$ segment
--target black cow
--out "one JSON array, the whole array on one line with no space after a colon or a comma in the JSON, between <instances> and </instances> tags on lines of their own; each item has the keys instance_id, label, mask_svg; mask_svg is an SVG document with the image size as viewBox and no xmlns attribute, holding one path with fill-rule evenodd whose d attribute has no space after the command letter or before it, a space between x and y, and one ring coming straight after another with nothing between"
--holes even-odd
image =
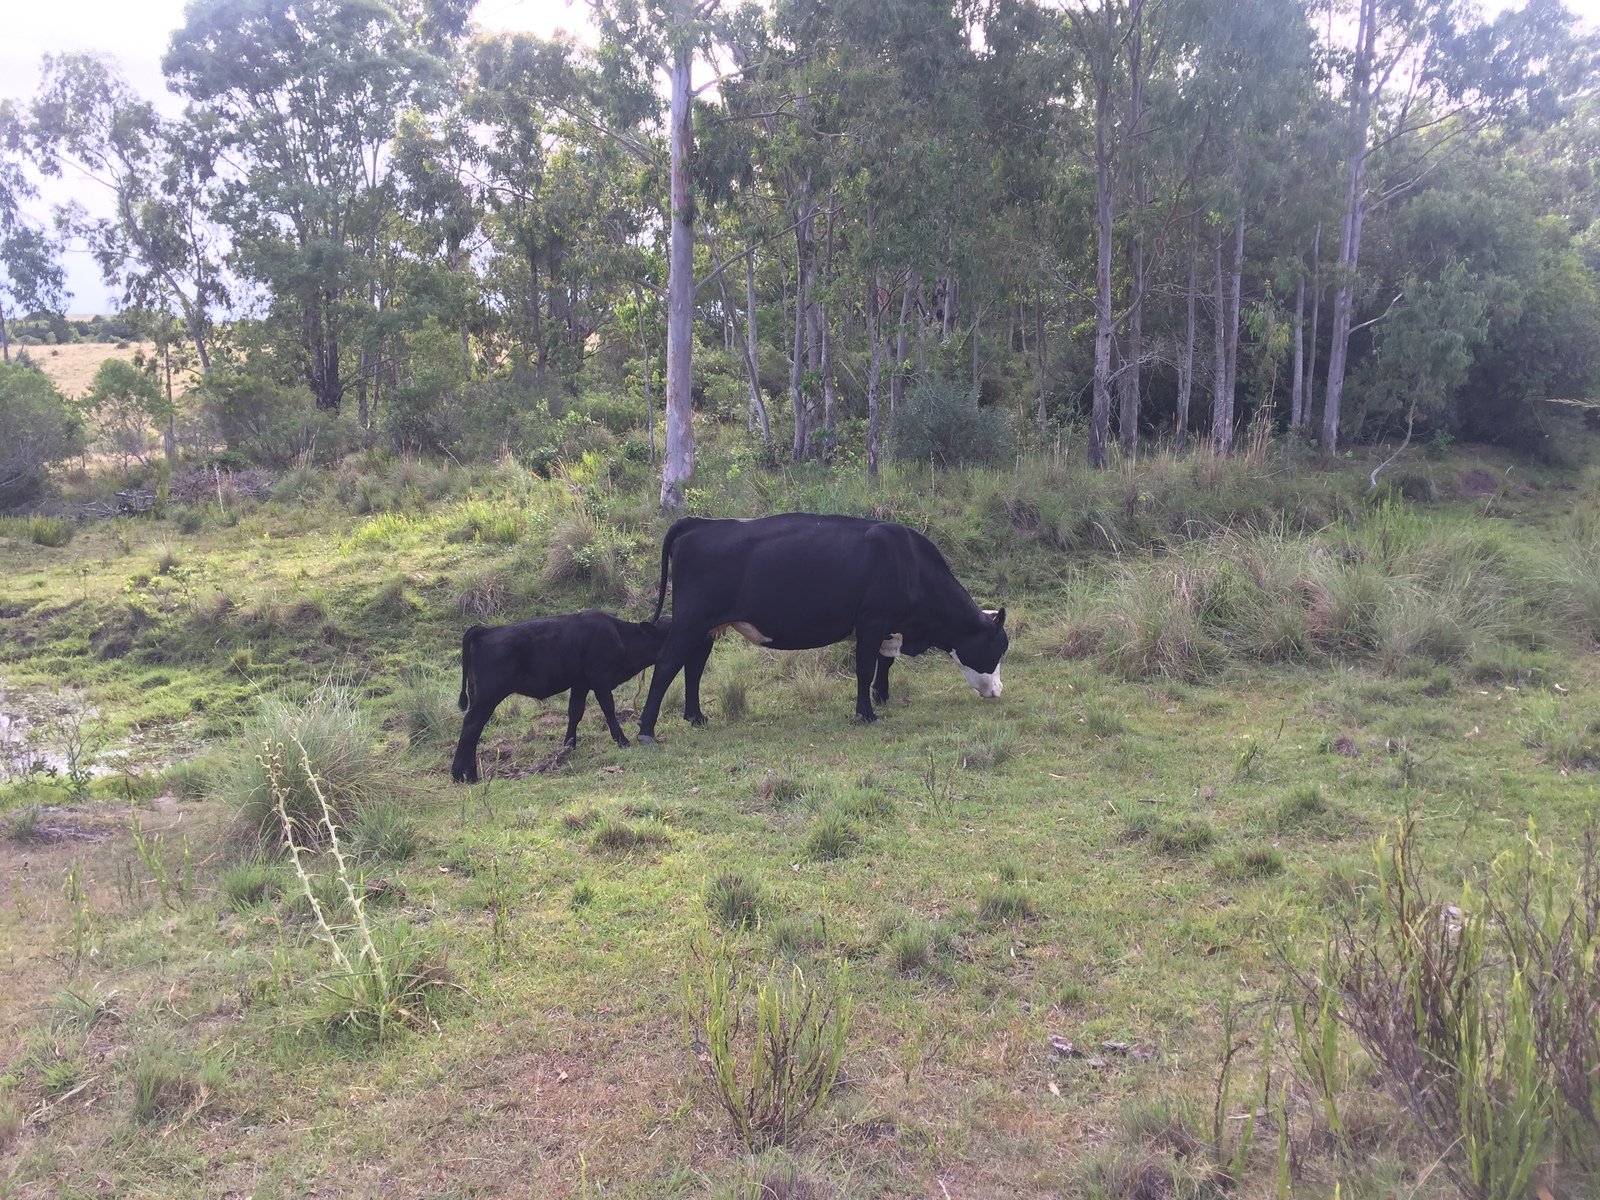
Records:
<instances>
[{"instance_id":1,"label":"black cow","mask_svg":"<svg viewBox=\"0 0 1600 1200\"><path fill-rule=\"evenodd\" d=\"M462 688L458 704L466 714L452 767L455 782L478 782L476 747L483 728L500 702L515 693L543 700L570 689L565 745L574 745L589 692L593 692L615 741L622 747L630 744L615 716L612 689L641 673L656 660L667 636L670 622L630 623L598 611L545 617L498 627L472 626L462 638Z\"/></svg>"},{"instance_id":2,"label":"black cow","mask_svg":"<svg viewBox=\"0 0 1600 1200\"><path fill-rule=\"evenodd\" d=\"M858 692L855 712L864 723L876 720L872 704L887 701L889 669L897 655L916 656L933 646L950 653L973 688L987 698L1001 695L998 666L1008 647L1003 611L981 611L958 581L935 545L917 531L892 522L797 513L750 520L681 519L664 536L657 618L661 614L670 567L674 592L671 631L656 662L638 740L652 742L664 693L681 669L685 675L685 720L702 725L698 686L716 635L730 627L755 644L782 650L816 649L855 636Z\"/></svg>"}]
</instances>

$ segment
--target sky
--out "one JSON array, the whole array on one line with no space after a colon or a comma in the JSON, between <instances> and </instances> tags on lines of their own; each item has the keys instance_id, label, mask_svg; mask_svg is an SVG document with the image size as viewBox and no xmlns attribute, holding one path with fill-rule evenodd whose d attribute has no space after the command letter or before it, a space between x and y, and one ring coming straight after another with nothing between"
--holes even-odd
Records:
<instances>
[{"instance_id":1,"label":"sky","mask_svg":"<svg viewBox=\"0 0 1600 1200\"><path fill-rule=\"evenodd\" d=\"M0 20L0 98L22 99L32 94L38 84L40 59L44 54L86 50L113 56L131 85L169 115L178 113L182 103L167 90L158 63L172 31L182 23L183 0L2 0L5 11ZM496 31L528 31L547 37L560 29L589 41L591 29L585 0L481 0L474 19L481 28ZM115 305L86 251L74 250L67 253L68 287L74 296L68 310L75 313L113 312ZM109 211L102 190L96 184L78 177L45 182L37 210L42 216L54 204L77 198L92 214ZM1600 0L1567 0L1568 7L1593 27L1600 26ZM1492 12L1509 6L1506 0L1490 0L1484 6Z\"/></svg>"}]
</instances>

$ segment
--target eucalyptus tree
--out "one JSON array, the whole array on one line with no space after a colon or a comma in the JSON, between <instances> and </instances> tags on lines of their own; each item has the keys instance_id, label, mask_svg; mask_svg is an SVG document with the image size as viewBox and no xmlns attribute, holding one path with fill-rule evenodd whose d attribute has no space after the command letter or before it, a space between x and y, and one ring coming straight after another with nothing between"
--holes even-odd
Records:
<instances>
[{"instance_id":1,"label":"eucalyptus tree","mask_svg":"<svg viewBox=\"0 0 1600 1200\"><path fill-rule=\"evenodd\" d=\"M154 311L176 310L204 372L210 368L210 334L216 310L230 301L223 261L227 236L211 217L219 192L216 164L217 143L209 120L199 114L172 121L159 115L151 103L135 94L109 61L93 55L77 53L45 57L40 88L30 107L30 136L43 171L56 176L71 166L103 187L112 199L112 215L90 219L79 204L67 209L63 223L86 242L109 286L119 289L123 306Z\"/></svg>"},{"instance_id":2,"label":"eucalyptus tree","mask_svg":"<svg viewBox=\"0 0 1600 1200\"><path fill-rule=\"evenodd\" d=\"M1536 114L1550 114L1560 82L1546 70L1569 37L1571 17L1557 0L1532 0L1524 9L1503 11L1489 24L1453 0L1359 0L1354 40L1344 51L1341 69L1347 104L1344 197L1333 299L1333 322L1321 437L1323 453L1337 452L1364 224L1373 208L1409 194L1477 130L1520 109ZM1386 166L1381 180L1369 178L1369 167L1377 156Z\"/></svg>"},{"instance_id":3,"label":"eucalyptus tree","mask_svg":"<svg viewBox=\"0 0 1600 1200\"><path fill-rule=\"evenodd\" d=\"M60 248L56 241L24 213L23 206L39 194L23 167L24 128L8 102L0 102L0 360L10 363L8 321L12 312L59 311L64 303L65 272L59 261Z\"/></svg>"},{"instance_id":4,"label":"eucalyptus tree","mask_svg":"<svg viewBox=\"0 0 1600 1200\"><path fill-rule=\"evenodd\" d=\"M194 0L162 61L170 85L190 100L192 117L212 131L226 165L218 212L232 230L232 267L267 296L273 335L301 372L320 409L337 410L362 363L349 352L376 315L370 287L379 252L376 235L395 202L392 144L402 111L432 111L443 101L446 73L427 22L410 21L384 0Z\"/></svg>"}]
</instances>

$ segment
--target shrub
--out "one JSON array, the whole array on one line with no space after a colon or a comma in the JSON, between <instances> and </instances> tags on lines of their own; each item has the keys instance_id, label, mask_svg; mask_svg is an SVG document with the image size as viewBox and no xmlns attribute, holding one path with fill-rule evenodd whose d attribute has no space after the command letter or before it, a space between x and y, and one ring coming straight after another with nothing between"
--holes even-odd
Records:
<instances>
[{"instance_id":1,"label":"shrub","mask_svg":"<svg viewBox=\"0 0 1600 1200\"><path fill-rule=\"evenodd\" d=\"M888 953L896 971L907 974L919 971L927 965L930 952L930 929L926 922L910 921L894 932L887 941Z\"/></svg>"},{"instance_id":2,"label":"shrub","mask_svg":"<svg viewBox=\"0 0 1600 1200\"><path fill-rule=\"evenodd\" d=\"M616 598L624 594L626 583L618 549L583 505L575 504L571 513L555 529L546 555L543 576L547 585L576 584L602 597Z\"/></svg>"},{"instance_id":3,"label":"shrub","mask_svg":"<svg viewBox=\"0 0 1600 1200\"><path fill-rule=\"evenodd\" d=\"M839 812L828 812L818 818L807 837L804 849L806 857L814 861L829 861L845 857L854 851L860 840L860 834L856 827Z\"/></svg>"},{"instance_id":4,"label":"shrub","mask_svg":"<svg viewBox=\"0 0 1600 1200\"><path fill-rule=\"evenodd\" d=\"M506 584L504 575L497 567L487 567L469 576L455 596L454 608L459 615L485 620L493 617L505 607L510 598L510 590Z\"/></svg>"},{"instance_id":5,"label":"shrub","mask_svg":"<svg viewBox=\"0 0 1600 1200\"><path fill-rule=\"evenodd\" d=\"M347 821L360 802L372 793L376 764L371 727L351 686L327 681L300 702L283 695L260 695L254 716L247 720L235 763L218 782L219 795L237 811L242 827L252 839L279 845L284 839L267 763L274 754L280 758L285 807L301 845L320 846L325 838L316 786L320 786L339 821Z\"/></svg>"},{"instance_id":6,"label":"shrub","mask_svg":"<svg viewBox=\"0 0 1600 1200\"><path fill-rule=\"evenodd\" d=\"M208 374L198 391L206 411L230 450L243 455L246 460L274 467L334 462L364 435L349 420L342 420L335 414L318 410L307 391L283 386L267 378L229 370L217 370Z\"/></svg>"},{"instance_id":7,"label":"shrub","mask_svg":"<svg viewBox=\"0 0 1600 1200\"><path fill-rule=\"evenodd\" d=\"M962 766L970 770L985 770L1000 767L1014 755L1017 743L1017 735L1015 729L1007 725L995 723L983 728L968 737L963 743Z\"/></svg>"},{"instance_id":8,"label":"shrub","mask_svg":"<svg viewBox=\"0 0 1600 1200\"><path fill-rule=\"evenodd\" d=\"M762 891L760 881L746 876L735 870L725 870L707 885L705 896L706 907L725 928L732 930L741 929L753 922L760 908Z\"/></svg>"},{"instance_id":9,"label":"shrub","mask_svg":"<svg viewBox=\"0 0 1600 1200\"><path fill-rule=\"evenodd\" d=\"M178 1049L164 1038L142 1044L135 1052L129 1070L130 1109L134 1121L152 1123L184 1111L194 1112L205 1108L227 1084L227 1072L221 1060L213 1055L203 1057Z\"/></svg>"},{"instance_id":10,"label":"shrub","mask_svg":"<svg viewBox=\"0 0 1600 1200\"><path fill-rule=\"evenodd\" d=\"M802 955L823 941L818 923L811 919L786 914L771 922L767 927L769 951L774 958L783 957L793 958Z\"/></svg>"},{"instance_id":11,"label":"shrub","mask_svg":"<svg viewBox=\"0 0 1600 1200\"><path fill-rule=\"evenodd\" d=\"M1216 840L1215 832L1209 823L1202 818L1190 817L1177 822L1160 822L1151 830L1151 842L1157 849L1166 854L1177 855L1199 852L1210 847Z\"/></svg>"},{"instance_id":12,"label":"shrub","mask_svg":"<svg viewBox=\"0 0 1600 1200\"><path fill-rule=\"evenodd\" d=\"M6 431L0 441L0 509L10 508L34 499L43 488L51 466L82 451L84 444L82 427L53 383L43 373L13 364L0 364L0 429Z\"/></svg>"},{"instance_id":13,"label":"shrub","mask_svg":"<svg viewBox=\"0 0 1600 1200\"><path fill-rule=\"evenodd\" d=\"M219 891L235 911L243 911L280 895L283 889L282 871L276 863L260 857L255 857L222 869L218 881Z\"/></svg>"},{"instance_id":14,"label":"shrub","mask_svg":"<svg viewBox=\"0 0 1600 1200\"><path fill-rule=\"evenodd\" d=\"M748 713L748 686L745 679L738 675L731 675L721 680L718 689L722 715L730 720L740 720Z\"/></svg>"},{"instance_id":15,"label":"shrub","mask_svg":"<svg viewBox=\"0 0 1600 1200\"><path fill-rule=\"evenodd\" d=\"M1265 878L1282 874L1285 864L1283 856L1278 849L1270 845L1258 844L1241 848L1220 858L1217 865L1219 873L1225 878L1239 880Z\"/></svg>"},{"instance_id":16,"label":"shrub","mask_svg":"<svg viewBox=\"0 0 1600 1200\"><path fill-rule=\"evenodd\" d=\"M386 803L364 804L358 809L351 833L352 850L358 858L371 861L403 862L412 857L420 846L420 836L416 824L397 805Z\"/></svg>"},{"instance_id":17,"label":"shrub","mask_svg":"<svg viewBox=\"0 0 1600 1200\"><path fill-rule=\"evenodd\" d=\"M62 518L33 516L29 517L0 517L0 537L6 537L52 548L60 548L68 543L76 531L74 524Z\"/></svg>"},{"instance_id":18,"label":"shrub","mask_svg":"<svg viewBox=\"0 0 1600 1200\"><path fill-rule=\"evenodd\" d=\"M980 408L969 393L947 381L932 379L915 386L895 413L889 437L896 458L947 468L1007 462L1014 453L1014 435L1006 416L998 410Z\"/></svg>"},{"instance_id":19,"label":"shrub","mask_svg":"<svg viewBox=\"0 0 1600 1200\"><path fill-rule=\"evenodd\" d=\"M832 1093L854 1013L847 966L842 964L831 979L816 972L809 979L796 968L786 975L774 969L756 982L736 967L724 947L698 944L685 977L683 999L688 1042L706 1088L729 1119L737 1136L751 1149L788 1142Z\"/></svg>"},{"instance_id":20,"label":"shrub","mask_svg":"<svg viewBox=\"0 0 1600 1200\"><path fill-rule=\"evenodd\" d=\"M406 731L409 744L415 746L432 745L456 738L461 725L461 715L457 707L459 681L431 668L418 665L406 668L401 674L397 696L397 712Z\"/></svg>"},{"instance_id":21,"label":"shrub","mask_svg":"<svg viewBox=\"0 0 1600 1200\"><path fill-rule=\"evenodd\" d=\"M1036 913L1035 903L1021 884L1010 882L1002 882L996 885L985 887L979 896L979 915L982 920L992 923L1031 919Z\"/></svg>"},{"instance_id":22,"label":"shrub","mask_svg":"<svg viewBox=\"0 0 1600 1200\"><path fill-rule=\"evenodd\" d=\"M1328 805L1320 786L1314 783L1307 783L1294 788L1279 803L1276 813L1276 825L1281 830L1289 830L1298 828L1315 821L1327 813Z\"/></svg>"}]
</instances>

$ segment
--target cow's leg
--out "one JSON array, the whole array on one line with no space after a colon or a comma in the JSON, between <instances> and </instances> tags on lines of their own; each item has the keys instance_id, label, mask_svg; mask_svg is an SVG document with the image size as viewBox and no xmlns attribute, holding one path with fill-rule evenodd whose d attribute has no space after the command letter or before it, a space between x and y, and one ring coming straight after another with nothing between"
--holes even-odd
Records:
<instances>
[{"instance_id":1,"label":"cow's leg","mask_svg":"<svg viewBox=\"0 0 1600 1200\"><path fill-rule=\"evenodd\" d=\"M594 694L603 714L612 737L619 747L628 747L630 743L618 721L615 711L612 691L607 688L595 688Z\"/></svg>"},{"instance_id":2,"label":"cow's leg","mask_svg":"<svg viewBox=\"0 0 1600 1200\"><path fill-rule=\"evenodd\" d=\"M694 651L696 639L688 637L669 636L656 660L644 709L640 717L638 739L643 745L655 742L655 726L664 697L671 684Z\"/></svg>"},{"instance_id":3,"label":"cow's leg","mask_svg":"<svg viewBox=\"0 0 1600 1200\"><path fill-rule=\"evenodd\" d=\"M878 660L881 656L878 651L881 638L866 636L858 629L856 651L856 668L858 688L856 713L861 722L869 724L875 722L877 718L872 706L871 694L875 673L880 669Z\"/></svg>"},{"instance_id":4,"label":"cow's leg","mask_svg":"<svg viewBox=\"0 0 1600 1200\"><path fill-rule=\"evenodd\" d=\"M455 782L478 783L477 749L483 728L492 716L501 698L496 698L491 702L481 698L464 715L462 728L451 769L452 777Z\"/></svg>"},{"instance_id":5,"label":"cow's leg","mask_svg":"<svg viewBox=\"0 0 1600 1200\"><path fill-rule=\"evenodd\" d=\"M699 687L703 673L715 643L708 639L703 646L695 649L686 662L684 671L685 681L685 701L684 718L693 725L702 726L708 722L701 709L699 699Z\"/></svg>"},{"instance_id":6,"label":"cow's leg","mask_svg":"<svg viewBox=\"0 0 1600 1200\"><path fill-rule=\"evenodd\" d=\"M880 706L886 704L889 698L889 675L890 669L895 659L880 653L877 658L876 671L872 689L872 701Z\"/></svg>"},{"instance_id":7,"label":"cow's leg","mask_svg":"<svg viewBox=\"0 0 1600 1200\"><path fill-rule=\"evenodd\" d=\"M568 714L568 725L564 743L565 747L575 747L577 739L577 732L586 707L588 688L580 683L572 687L569 697Z\"/></svg>"}]
</instances>

